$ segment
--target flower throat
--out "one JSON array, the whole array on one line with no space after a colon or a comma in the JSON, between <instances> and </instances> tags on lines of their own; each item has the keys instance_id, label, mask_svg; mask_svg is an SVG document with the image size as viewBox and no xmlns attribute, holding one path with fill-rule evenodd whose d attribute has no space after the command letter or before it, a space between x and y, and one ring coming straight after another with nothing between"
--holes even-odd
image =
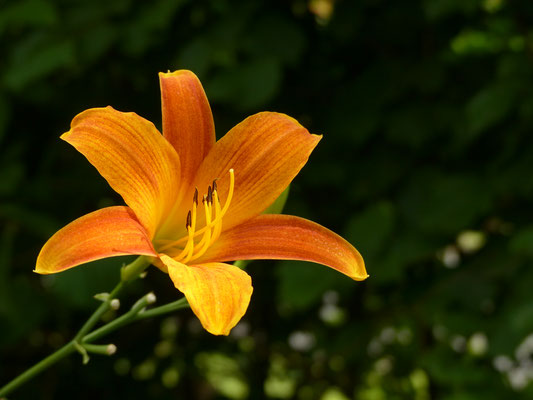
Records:
<instances>
[{"instance_id":1,"label":"flower throat","mask_svg":"<svg viewBox=\"0 0 533 400\"><path fill-rule=\"evenodd\" d=\"M222 220L228 209L231 202L234 190L234 169L229 169L230 181L228 194L224 206L222 207L219 198L217 184L215 179L210 187L208 186L207 194L203 195L202 200L205 217L205 226L197 230L197 216L199 204L199 195L197 187L193 196L192 207L187 214L186 225L187 235L177 240L169 242L160 240L167 243L157 249L161 252L174 248L180 248L184 244L180 253L172 257L176 261L184 264L194 260L202 256L213 243L217 240L220 235L222 227ZM201 234L201 240L196 241Z\"/></svg>"}]
</instances>

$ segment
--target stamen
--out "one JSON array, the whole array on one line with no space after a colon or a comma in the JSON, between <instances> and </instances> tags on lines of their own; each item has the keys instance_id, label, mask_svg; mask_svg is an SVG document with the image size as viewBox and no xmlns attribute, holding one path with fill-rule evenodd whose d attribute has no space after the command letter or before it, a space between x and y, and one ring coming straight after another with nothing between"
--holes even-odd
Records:
<instances>
[{"instance_id":1,"label":"stamen","mask_svg":"<svg viewBox=\"0 0 533 400\"><path fill-rule=\"evenodd\" d=\"M230 186L228 192L228 196L225 203L223 208L220 214L220 219L223 217L229 208L233 196L234 188L234 170L230 168L229 172L230 176ZM207 223L203 228L200 229L195 232L195 236L197 236L203 233L208 227ZM213 221L212 223L219 222L217 221ZM183 238L179 240L183 241ZM218 220L218 215L217 218Z\"/></svg>"},{"instance_id":2,"label":"stamen","mask_svg":"<svg viewBox=\"0 0 533 400\"><path fill-rule=\"evenodd\" d=\"M206 221L206 229L202 238L196 246L196 248L200 247L200 250L195 254L191 252L188 255L182 262L186 263L192 259L198 258L200 255L204 254L207 249L211 243L211 208L207 200L207 196L204 195L203 199Z\"/></svg>"},{"instance_id":3,"label":"stamen","mask_svg":"<svg viewBox=\"0 0 533 400\"><path fill-rule=\"evenodd\" d=\"M219 200L217 191L214 191L213 193L215 208L215 212L214 227L213 231L212 240L211 238L212 243L218 239L219 235L220 235L222 226L222 218L220 201Z\"/></svg>"},{"instance_id":4,"label":"stamen","mask_svg":"<svg viewBox=\"0 0 533 400\"><path fill-rule=\"evenodd\" d=\"M158 242L167 242L162 247L158 247L158 251L163 251L173 247L179 246L180 243L186 242L185 246L178 255L172 258L179 262L185 263L198 258L204 254L211 245L217 240L221 233L223 218L229 208L233 195L235 185L234 174L234 169L229 169L230 179L228 194L223 209L218 195L217 178L213 181L212 186L209 186L207 195L203 195L202 202L204 206L205 220L205 226L196 231L196 221L198 201L198 191L197 187L193 196L193 205L192 210L187 213L186 223L187 235L177 240L173 241L158 240ZM200 241L195 244L195 238L202 234L203 235Z\"/></svg>"},{"instance_id":5,"label":"stamen","mask_svg":"<svg viewBox=\"0 0 533 400\"><path fill-rule=\"evenodd\" d=\"M190 230L188 231L189 235L187 243L183 251L183 255L187 254L186 255L185 259L190 259L194 251L194 240L196 224L196 212L197 204L198 203L194 202L192 211L192 221ZM174 258L178 261L179 259Z\"/></svg>"},{"instance_id":6,"label":"stamen","mask_svg":"<svg viewBox=\"0 0 533 400\"><path fill-rule=\"evenodd\" d=\"M209 204L211 204L213 200L212 194L213 192L211 186L209 186L208 189L207 196L207 200Z\"/></svg>"},{"instance_id":7,"label":"stamen","mask_svg":"<svg viewBox=\"0 0 533 400\"><path fill-rule=\"evenodd\" d=\"M191 257L193 260L199 257L204 254L212 243L211 238L211 214L212 210L211 205L208 200L206 196L203 197L206 199L205 206L205 225L206 229L204 235L196 247L201 249ZM185 263L190 260L189 259L182 262Z\"/></svg>"},{"instance_id":8,"label":"stamen","mask_svg":"<svg viewBox=\"0 0 533 400\"><path fill-rule=\"evenodd\" d=\"M192 215L190 210L189 213L188 211L186 228L188 232L187 241L186 245L183 249L177 256L173 257L177 262L184 257L190 257L194 250L194 237L196 222L196 204L193 204ZM168 248L168 245L164 247Z\"/></svg>"},{"instance_id":9,"label":"stamen","mask_svg":"<svg viewBox=\"0 0 533 400\"><path fill-rule=\"evenodd\" d=\"M186 225L186 229L188 229L191 225L191 212L190 209L187 215Z\"/></svg>"},{"instance_id":10,"label":"stamen","mask_svg":"<svg viewBox=\"0 0 533 400\"><path fill-rule=\"evenodd\" d=\"M189 210L186 221L186 228L188 232L188 235L177 240L173 241L169 241L157 250L161 252L178 245L178 244L187 240L187 244L183 250L184 252L189 243L194 237L194 233L196 221L196 208L198 204L198 193L197 188L193 197L193 203L192 216L190 210ZM192 225L192 230L193 236L191 240L190 234L190 230L189 229Z\"/></svg>"},{"instance_id":11,"label":"stamen","mask_svg":"<svg viewBox=\"0 0 533 400\"><path fill-rule=\"evenodd\" d=\"M224 215L227 211L231 202L234 190L234 170L230 168L229 172L230 176L230 185L228 193L228 196L224 205L224 207L222 210L222 215Z\"/></svg>"}]
</instances>

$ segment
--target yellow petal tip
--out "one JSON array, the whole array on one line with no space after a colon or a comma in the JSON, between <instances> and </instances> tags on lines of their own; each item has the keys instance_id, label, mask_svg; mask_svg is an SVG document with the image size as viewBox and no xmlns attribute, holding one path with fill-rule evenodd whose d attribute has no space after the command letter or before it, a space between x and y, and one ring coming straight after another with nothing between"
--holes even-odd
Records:
<instances>
[{"instance_id":1,"label":"yellow petal tip","mask_svg":"<svg viewBox=\"0 0 533 400\"><path fill-rule=\"evenodd\" d=\"M369 278L370 275L366 274L366 276L362 276L352 277L353 280L358 281L363 281Z\"/></svg>"},{"instance_id":2,"label":"yellow petal tip","mask_svg":"<svg viewBox=\"0 0 533 400\"><path fill-rule=\"evenodd\" d=\"M60 138L61 139L65 141L67 141L68 136L71 132L70 130L66 132L61 135Z\"/></svg>"},{"instance_id":3,"label":"yellow petal tip","mask_svg":"<svg viewBox=\"0 0 533 400\"><path fill-rule=\"evenodd\" d=\"M52 271L44 269L37 267L31 272L33 272L42 275L49 275L55 272L56 271Z\"/></svg>"},{"instance_id":4,"label":"yellow petal tip","mask_svg":"<svg viewBox=\"0 0 533 400\"><path fill-rule=\"evenodd\" d=\"M179 70L173 71L167 70L167 72L159 72L158 74L160 78L163 77L167 77L183 75L190 75L196 77L196 76L192 71L183 69L181 69Z\"/></svg>"}]
</instances>

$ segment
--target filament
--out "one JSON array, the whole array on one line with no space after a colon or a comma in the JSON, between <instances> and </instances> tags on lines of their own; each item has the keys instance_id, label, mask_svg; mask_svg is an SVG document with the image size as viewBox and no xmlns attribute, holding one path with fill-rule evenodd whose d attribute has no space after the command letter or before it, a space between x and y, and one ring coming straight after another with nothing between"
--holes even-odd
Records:
<instances>
[{"instance_id":1,"label":"filament","mask_svg":"<svg viewBox=\"0 0 533 400\"><path fill-rule=\"evenodd\" d=\"M180 252L171 258L179 262L185 263L201 257L218 238L222 230L222 220L224 216L229 208L233 195L235 185L234 178L234 169L229 169L230 180L228 194L223 208L218 195L218 189L215 178L211 186L208 187L207 194L203 196L202 200L205 217L205 226L200 229L196 230L197 221L198 189L196 189L193 198L193 205L187 216L186 223L187 235L175 241L160 240L156 241L164 244L157 249L161 252L173 248L180 248L184 244ZM195 242L200 236L202 235L201 239L196 243Z\"/></svg>"}]
</instances>

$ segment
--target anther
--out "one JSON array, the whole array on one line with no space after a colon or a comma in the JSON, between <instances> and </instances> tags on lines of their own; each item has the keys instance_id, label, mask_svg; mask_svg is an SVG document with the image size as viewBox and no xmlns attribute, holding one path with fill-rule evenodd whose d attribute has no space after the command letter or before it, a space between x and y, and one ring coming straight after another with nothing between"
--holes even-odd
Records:
<instances>
[{"instance_id":1,"label":"anther","mask_svg":"<svg viewBox=\"0 0 533 400\"><path fill-rule=\"evenodd\" d=\"M187 215L186 224L186 229L190 229L188 228L191 227L192 223L191 212L190 209Z\"/></svg>"},{"instance_id":2,"label":"anther","mask_svg":"<svg viewBox=\"0 0 533 400\"><path fill-rule=\"evenodd\" d=\"M196 187L193 197L193 208L187 213L186 224L187 234L179 239L174 241L164 241L163 245L159 250L161 251L172 248L179 251L181 248L180 254L173 255L173 259L185 264L200 257L207 251L208 247L218 239L222 229L222 219L228 210L233 197L235 184L234 169L229 169L229 186L226 199L223 207L221 206L216 179L213 181L212 186L208 186L208 193L202 196L202 200L205 216L204 226L199 229L196 228L197 222L198 190ZM198 235L202 235L201 240Z\"/></svg>"},{"instance_id":3,"label":"anther","mask_svg":"<svg viewBox=\"0 0 533 400\"><path fill-rule=\"evenodd\" d=\"M207 200L210 205L212 202L213 197L212 196L212 190L211 186L208 187Z\"/></svg>"}]
</instances>

